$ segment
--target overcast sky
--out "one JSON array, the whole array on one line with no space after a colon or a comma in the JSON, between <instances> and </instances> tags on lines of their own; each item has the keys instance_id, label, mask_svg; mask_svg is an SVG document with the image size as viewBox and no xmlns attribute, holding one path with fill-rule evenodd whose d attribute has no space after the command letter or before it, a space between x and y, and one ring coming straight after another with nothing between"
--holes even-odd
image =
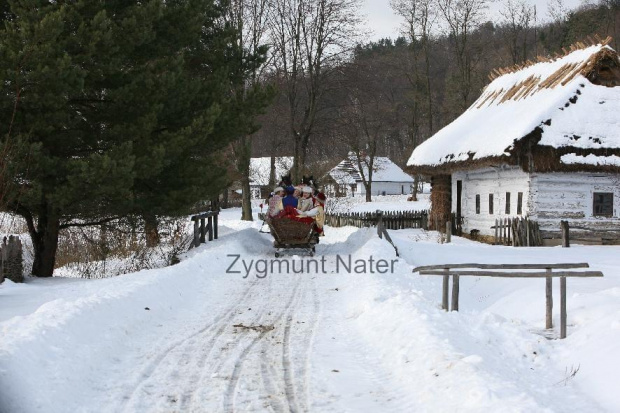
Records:
<instances>
[{"instance_id":1,"label":"overcast sky","mask_svg":"<svg viewBox=\"0 0 620 413\"><path fill-rule=\"evenodd\" d=\"M401 22L400 18L394 14L389 5L389 0L362 0L364 4L364 8L363 12L366 16L369 28L374 32L370 37L374 40L386 37L394 38L398 36ZM544 0L529 0L528 3L537 7L537 14L539 22L547 19L548 1ZM495 19L499 18L498 13L502 5L502 0L497 0L491 6L488 13ZM569 8L573 8L579 6L583 0L564 0L564 4Z\"/></svg>"}]
</instances>

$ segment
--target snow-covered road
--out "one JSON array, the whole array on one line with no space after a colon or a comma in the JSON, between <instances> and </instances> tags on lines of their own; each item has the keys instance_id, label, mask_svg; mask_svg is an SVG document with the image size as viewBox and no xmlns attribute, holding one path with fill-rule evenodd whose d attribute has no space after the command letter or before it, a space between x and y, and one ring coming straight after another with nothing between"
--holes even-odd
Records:
<instances>
[{"instance_id":1,"label":"snow-covered road","mask_svg":"<svg viewBox=\"0 0 620 413\"><path fill-rule=\"evenodd\" d=\"M569 339L552 342L537 334L529 320L532 304L502 305L499 312L523 308L523 320L511 314L500 316L484 310L481 302L488 294L476 283L462 282L464 311L449 314L438 309L439 280L411 275L413 265L448 258L469 257L475 247L484 255L489 249L467 241L448 246L439 246L428 232L403 231L393 235L404 255L388 273L347 274L342 268L342 259L395 258L392 247L368 229L332 228L317 247L317 257L328 271L261 273L257 260L273 259L270 235L257 232L257 225L222 219L221 239L192 251L176 266L101 280L35 280L23 285L7 284L0 288L0 302L22 303L13 316L0 307L0 412L328 412L551 411L572 412L612 411L618 397L613 394L599 396L587 388L592 379L599 390L620 360L601 353L609 366L598 366L599 359L572 358L588 346L579 333L595 336L599 333L582 327L584 302L569 310ZM620 294L618 274L611 275L597 299L608 295L611 304ZM603 250L601 264L613 268L618 250ZM504 259L518 249L494 248L494 259ZM620 305L604 307L611 319L620 314ZM570 366L581 363L581 372L570 378ZM517 284L505 284L504 303ZM236 255L238 273L227 273ZM530 250L524 260L542 259ZM288 258L289 262L307 263L309 259ZM248 275L241 262L254 265ZM581 374L590 380L579 383ZM597 290L588 284L588 293Z\"/></svg>"}]
</instances>

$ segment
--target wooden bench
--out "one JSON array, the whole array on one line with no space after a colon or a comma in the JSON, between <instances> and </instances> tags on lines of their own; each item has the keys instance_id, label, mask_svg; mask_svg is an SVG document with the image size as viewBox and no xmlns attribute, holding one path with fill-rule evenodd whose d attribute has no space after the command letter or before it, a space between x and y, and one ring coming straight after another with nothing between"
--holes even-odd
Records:
<instances>
[{"instance_id":1,"label":"wooden bench","mask_svg":"<svg viewBox=\"0 0 620 413\"><path fill-rule=\"evenodd\" d=\"M422 275L432 275L443 276L442 303L442 309L448 311L449 279L452 275L452 284L451 311L459 311L459 277L464 276L488 277L523 278L546 278L546 329L553 329L552 316L553 303L552 288L552 279L560 277L560 318L561 322L560 339L566 338L566 277L603 277L603 273L599 271L565 271L571 269L590 268L588 263L531 264L478 264L466 263L464 264L449 264L422 266L414 268L413 272L418 272Z\"/></svg>"}]
</instances>

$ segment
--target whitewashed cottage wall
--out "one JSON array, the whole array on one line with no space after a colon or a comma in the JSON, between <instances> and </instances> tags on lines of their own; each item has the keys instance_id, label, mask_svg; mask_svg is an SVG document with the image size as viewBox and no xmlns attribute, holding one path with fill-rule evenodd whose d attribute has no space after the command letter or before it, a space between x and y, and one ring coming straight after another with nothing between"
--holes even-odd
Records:
<instances>
[{"instance_id":1,"label":"whitewashed cottage wall","mask_svg":"<svg viewBox=\"0 0 620 413\"><path fill-rule=\"evenodd\" d=\"M513 217L519 216L517 212L518 193L522 192L522 208L521 215L525 216L528 212L528 202L530 183L530 176L517 167L499 167L482 169L466 172L457 172L452 175L452 211L456 213L457 205L457 181L462 180L462 201L463 231L468 233L472 230L479 230L481 235L493 235L495 230L491 228L495 223L496 218ZM510 213L506 214L506 192L510 192ZM493 194L493 214L489 214L489 194ZM480 195L480 213L476 214L476 195Z\"/></svg>"},{"instance_id":2,"label":"whitewashed cottage wall","mask_svg":"<svg viewBox=\"0 0 620 413\"><path fill-rule=\"evenodd\" d=\"M620 229L620 175L597 173L546 173L544 174L532 174L532 190L530 216L539 222L541 231L546 232L551 231L555 232L559 230L559 220L568 220L571 227L587 227L593 229L586 234L592 237L605 237L612 234L606 233L595 234L597 229ZM613 193L613 217L594 216L593 208L595 192Z\"/></svg>"}]
</instances>

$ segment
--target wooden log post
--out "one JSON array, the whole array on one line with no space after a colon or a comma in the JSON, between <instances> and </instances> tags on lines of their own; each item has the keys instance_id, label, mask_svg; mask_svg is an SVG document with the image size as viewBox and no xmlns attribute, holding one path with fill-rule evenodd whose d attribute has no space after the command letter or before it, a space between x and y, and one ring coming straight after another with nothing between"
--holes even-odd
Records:
<instances>
[{"instance_id":1,"label":"wooden log post","mask_svg":"<svg viewBox=\"0 0 620 413\"><path fill-rule=\"evenodd\" d=\"M216 211L213 216L213 237L214 239L218 239L218 217L219 213Z\"/></svg>"},{"instance_id":2,"label":"wooden log post","mask_svg":"<svg viewBox=\"0 0 620 413\"><path fill-rule=\"evenodd\" d=\"M566 303L567 299L566 294L566 277L562 276L564 277L560 277L560 289L561 293L560 312L560 319L561 323L560 334L560 339L566 338L567 332L567 312Z\"/></svg>"},{"instance_id":3,"label":"wooden log post","mask_svg":"<svg viewBox=\"0 0 620 413\"><path fill-rule=\"evenodd\" d=\"M377 234L382 240L383 236L383 216L382 211L378 210L377 211L377 225L376 223L377 229Z\"/></svg>"},{"instance_id":4,"label":"wooden log post","mask_svg":"<svg viewBox=\"0 0 620 413\"><path fill-rule=\"evenodd\" d=\"M194 219L194 238L193 245L194 247L198 247L200 244L200 232L199 223L198 219Z\"/></svg>"},{"instance_id":5,"label":"wooden log post","mask_svg":"<svg viewBox=\"0 0 620 413\"><path fill-rule=\"evenodd\" d=\"M450 221L447 221L446 224L446 243L451 243L452 227L452 225Z\"/></svg>"},{"instance_id":6,"label":"wooden log post","mask_svg":"<svg viewBox=\"0 0 620 413\"><path fill-rule=\"evenodd\" d=\"M562 235L562 247L570 247L569 222L567 221L562 220L560 223Z\"/></svg>"},{"instance_id":7,"label":"wooden log post","mask_svg":"<svg viewBox=\"0 0 620 413\"><path fill-rule=\"evenodd\" d=\"M546 329L553 329L552 314L553 306L552 283L552 277L547 275L546 280ZM552 269L547 267L546 271L548 274L552 274Z\"/></svg>"},{"instance_id":8,"label":"wooden log post","mask_svg":"<svg viewBox=\"0 0 620 413\"><path fill-rule=\"evenodd\" d=\"M442 291L442 309L446 311L448 311L448 304L449 304L448 300L449 290L449 279L450 277L448 273L450 269L445 269L443 272L447 274L443 276Z\"/></svg>"},{"instance_id":9,"label":"wooden log post","mask_svg":"<svg viewBox=\"0 0 620 413\"><path fill-rule=\"evenodd\" d=\"M213 217L209 215L208 220L207 228L208 232L208 241L212 241L213 239L214 232L213 231Z\"/></svg>"},{"instance_id":10,"label":"wooden log post","mask_svg":"<svg viewBox=\"0 0 620 413\"><path fill-rule=\"evenodd\" d=\"M200 243L205 243L205 237L206 233L205 228L205 218L201 218L200 221Z\"/></svg>"},{"instance_id":11,"label":"wooden log post","mask_svg":"<svg viewBox=\"0 0 620 413\"><path fill-rule=\"evenodd\" d=\"M459 311L459 275L453 275L452 278L453 279L452 286L452 294L451 311Z\"/></svg>"}]
</instances>

